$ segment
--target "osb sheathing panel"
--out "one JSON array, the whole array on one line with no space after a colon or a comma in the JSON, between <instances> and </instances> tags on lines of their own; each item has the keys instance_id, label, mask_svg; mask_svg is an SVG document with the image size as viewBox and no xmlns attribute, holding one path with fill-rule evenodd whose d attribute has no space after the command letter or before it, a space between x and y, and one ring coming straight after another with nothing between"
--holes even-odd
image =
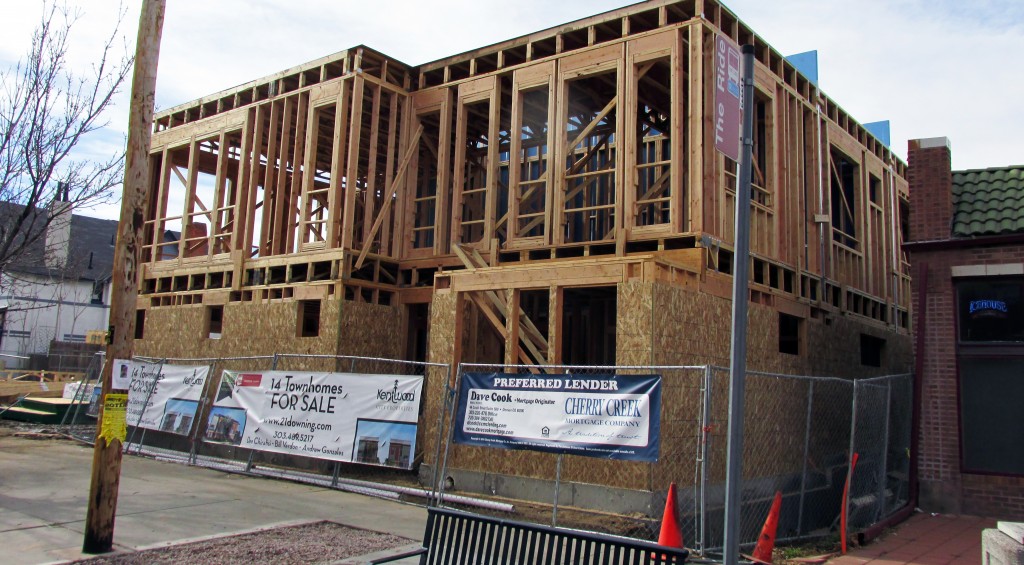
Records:
<instances>
[{"instance_id":1,"label":"osb sheathing panel","mask_svg":"<svg viewBox=\"0 0 1024 565\"><path fill-rule=\"evenodd\" d=\"M454 356L456 308L456 293L435 293L429 309L428 361L434 363L451 363ZM423 429L424 462L435 465L435 456L437 449L437 439L439 435L438 422L443 406L443 402L448 376L443 369L428 368L427 377L424 388L424 406L420 424ZM450 371L454 379L455 367ZM444 422L445 430L448 422Z\"/></svg>"},{"instance_id":2,"label":"osb sheathing panel","mask_svg":"<svg viewBox=\"0 0 1024 565\"><path fill-rule=\"evenodd\" d=\"M618 284L616 356L619 365L728 365L731 330L731 301L664 283L634 281ZM845 451L849 441L851 388L844 384L817 384L810 431L806 423L810 381L752 375L747 381L746 431L744 475L753 478L802 471L805 436L812 467ZM900 373L909 367L910 338L851 318L839 317L830 321L806 320L801 356L778 352L778 312L769 306L749 304L747 368L751 371L850 378ZM663 377L660 461L654 465L568 456L563 459L562 480L626 488L658 489L672 481L682 484L691 483L701 442L703 369L660 370ZM494 450L453 446L448 465L456 468L553 480L555 472L555 455L509 451L496 455ZM709 474L712 481L724 480L728 400L728 369L711 372L712 394L709 439ZM432 360L450 361L452 333L446 334L443 344L437 344L433 332L454 331L454 302L449 297L442 315L435 299L431 330ZM860 333L886 338L882 368L860 366ZM427 420L437 420L435 411Z\"/></svg>"},{"instance_id":3,"label":"osb sheathing panel","mask_svg":"<svg viewBox=\"0 0 1024 565\"><path fill-rule=\"evenodd\" d=\"M750 303L748 309L747 370L787 374L858 378L907 372L911 369L912 354L910 337L880 327L852 316L835 316L827 324L820 320L810 319L804 321L804 338L799 355L779 353L778 311L768 306ZM687 365L710 364L728 368L731 340L731 300L689 290L656 281L653 286L654 365ZM860 365L860 337L862 333L886 340L881 368Z\"/></svg>"},{"instance_id":4,"label":"osb sheathing panel","mask_svg":"<svg viewBox=\"0 0 1024 565\"><path fill-rule=\"evenodd\" d=\"M638 365L650 365L652 361L652 337L653 327L652 306L652 282L631 282L617 284L616 325L616 363L623 366Z\"/></svg>"},{"instance_id":5,"label":"osb sheathing panel","mask_svg":"<svg viewBox=\"0 0 1024 565\"><path fill-rule=\"evenodd\" d=\"M271 355L282 353L335 355L338 348L338 332L339 300L324 300L321 307L319 335L314 337L298 337L298 301L288 301L265 303L230 303L224 306L221 339L210 339L207 334L206 307L200 305L154 308L147 310L144 339L135 341L135 354L156 357L229 357ZM308 370L334 370L332 364L329 368L310 367L293 367Z\"/></svg>"},{"instance_id":6,"label":"osb sheathing panel","mask_svg":"<svg viewBox=\"0 0 1024 565\"><path fill-rule=\"evenodd\" d=\"M807 411L811 380L752 375L746 379L744 475L750 478L802 471L805 436L809 441L808 458L812 469L848 450L852 387L843 383L816 380L812 407L811 430L807 430ZM761 304L748 304L747 363L748 371L843 378L866 377L906 372L910 367L910 338L849 317L838 316L827 325L819 320L804 320L805 337L798 356L778 352L778 312ZM731 301L657 282L653 286L654 362L661 365L693 365L710 364L727 368L712 371L712 401L708 449L709 481L724 481L725 468L731 328ZM688 374L682 379L684 395L674 393L667 377L663 392L662 443L663 460L696 461L699 440L700 392L697 378ZM881 368L860 365L860 333L887 339ZM693 473L687 465L676 467L658 464L653 475L655 485Z\"/></svg>"},{"instance_id":7,"label":"osb sheathing panel","mask_svg":"<svg viewBox=\"0 0 1024 565\"><path fill-rule=\"evenodd\" d=\"M399 335L401 328L401 309L397 307L347 301L342 303L340 317L340 333L337 354L346 355L398 359L401 352L401 340L405 337Z\"/></svg>"}]
</instances>

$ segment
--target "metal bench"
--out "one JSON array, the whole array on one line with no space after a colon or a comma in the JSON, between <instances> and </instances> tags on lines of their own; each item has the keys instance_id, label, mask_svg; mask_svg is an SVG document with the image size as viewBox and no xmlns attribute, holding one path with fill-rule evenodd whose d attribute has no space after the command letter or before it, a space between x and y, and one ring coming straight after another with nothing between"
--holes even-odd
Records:
<instances>
[{"instance_id":1,"label":"metal bench","mask_svg":"<svg viewBox=\"0 0 1024 565\"><path fill-rule=\"evenodd\" d=\"M608 565L618 564L645 565L684 563L689 555L687 550L664 547L654 543L635 539L506 520L443 508L429 508L422 548L370 562L384 563L420 556L420 565L505 564L577 565L581 564Z\"/></svg>"}]
</instances>

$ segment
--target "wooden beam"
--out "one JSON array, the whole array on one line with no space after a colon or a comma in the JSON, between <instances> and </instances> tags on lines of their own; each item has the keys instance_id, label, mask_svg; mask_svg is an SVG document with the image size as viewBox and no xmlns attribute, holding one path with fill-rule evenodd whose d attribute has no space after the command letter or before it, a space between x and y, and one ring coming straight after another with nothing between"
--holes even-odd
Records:
<instances>
[{"instance_id":1,"label":"wooden beam","mask_svg":"<svg viewBox=\"0 0 1024 565\"><path fill-rule=\"evenodd\" d=\"M568 144L568 150L571 151L596 128L599 122L603 119L615 108L618 98L616 95L606 105L576 137L573 141Z\"/></svg>"},{"instance_id":2,"label":"wooden beam","mask_svg":"<svg viewBox=\"0 0 1024 565\"><path fill-rule=\"evenodd\" d=\"M347 155L348 159L345 178L343 218L341 228L341 242L340 247L344 249L352 249L354 237L355 204L358 180L360 145L362 129L362 113L364 94L364 79L362 73L358 73L354 78L351 108L348 147Z\"/></svg>"},{"instance_id":3,"label":"wooden beam","mask_svg":"<svg viewBox=\"0 0 1024 565\"><path fill-rule=\"evenodd\" d=\"M374 216L375 211L377 180L376 178L379 129L382 90L379 86L374 88L370 115L371 123L369 139L369 150L367 180L366 188L364 192L363 233L364 250L374 236L370 234L371 230L369 219Z\"/></svg>"},{"instance_id":4,"label":"wooden beam","mask_svg":"<svg viewBox=\"0 0 1024 565\"><path fill-rule=\"evenodd\" d=\"M363 247L359 255L355 265L355 269L360 269L367 254L374 238L389 210L393 199L394 194L398 187L404 179L409 164L418 147L418 141L422 134L424 129L421 123L414 134L413 138L406 150L406 154L403 157L394 180L385 193L385 202L370 231L369 237L365 239Z\"/></svg>"}]
</instances>

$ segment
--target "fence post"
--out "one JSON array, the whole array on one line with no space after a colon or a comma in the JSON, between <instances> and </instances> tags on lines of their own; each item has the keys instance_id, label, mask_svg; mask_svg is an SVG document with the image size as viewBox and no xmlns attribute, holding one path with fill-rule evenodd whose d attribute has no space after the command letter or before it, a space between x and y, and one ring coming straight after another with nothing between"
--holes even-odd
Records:
<instances>
[{"instance_id":1,"label":"fence post","mask_svg":"<svg viewBox=\"0 0 1024 565\"><path fill-rule=\"evenodd\" d=\"M797 537L803 534L802 530L807 477L807 472L809 453L809 441L812 419L814 388L814 382L812 379L809 383L806 420L805 427L805 435L803 457L803 463L801 481L801 486L798 510Z\"/></svg>"},{"instance_id":2,"label":"fence post","mask_svg":"<svg viewBox=\"0 0 1024 565\"><path fill-rule=\"evenodd\" d=\"M556 461L556 472L554 492L554 497L552 515L552 527L557 527L557 518L558 502L560 491L560 478L562 465L563 455L562 453L558 453Z\"/></svg>"},{"instance_id":3,"label":"fence post","mask_svg":"<svg viewBox=\"0 0 1024 565\"><path fill-rule=\"evenodd\" d=\"M881 466L879 472L879 480L878 503L875 520L876 522L884 516L886 511L885 504L885 496L887 472L889 444L889 435L891 404L891 379L886 379L886 388L887 392L885 416L884 434L882 445L882 451Z\"/></svg>"},{"instance_id":4,"label":"fence post","mask_svg":"<svg viewBox=\"0 0 1024 565\"><path fill-rule=\"evenodd\" d=\"M124 452L129 453L132 440L145 414L146 409L149 405L149 402L156 387L156 381L162 372L163 365L165 365L167 358L159 360L157 373L153 384L148 392L133 431L124 447ZM136 454L141 453L141 446L144 441L146 430L144 428L139 442L136 447Z\"/></svg>"},{"instance_id":5,"label":"fence post","mask_svg":"<svg viewBox=\"0 0 1024 565\"><path fill-rule=\"evenodd\" d=\"M256 450L249 447L249 452L247 460L245 467L245 472L250 473L254 467L254 457ZM276 370L277 368L279 358L279 354L275 352L272 358L271 370Z\"/></svg>"},{"instance_id":6,"label":"fence post","mask_svg":"<svg viewBox=\"0 0 1024 565\"><path fill-rule=\"evenodd\" d=\"M853 381L853 392L849 449L847 462L848 468L847 472L848 474L849 490L846 494L847 502L843 519L849 528L849 522L850 506L849 501L852 497L853 486L853 474L852 461L856 446L855 442L856 434L859 382ZM844 536L847 533L843 532Z\"/></svg>"},{"instance_id":7,"label":"fence post","mask_svg":"<svg viewBox=\"0 0 1024 565\"><path fill-rule=\"evenodd\" d=\"M706 365L704 371L704 379L701 424L701 444L698 452L700 469L699 518L699 548L702 555L706 552L706 517L707 503L706 499L707 485L707 467L708 445L710 438L709 428L710 424L710 415L712 404L713 371L711 365Z\"/></svg>"},{"instance_id":8,"label":"fence post","mask_svg":"<svg viewBox=\"0 0 1024 565\"><path fill-rule=\"evenodd\" d=\"M223 358L217 358L209 367L206 380L204 384L201 401L197 407L197 412L196 417L192 424L194 430L191 439L191 446L189 460L189 465L195 465L198 457L199 449L199 445L203 439L199 437L199 429L202 424L204 412L206 412L207 419L209 416L207 408L209 401L209 388L214 378L214 367L223 364Z\"/></svg>"},{"instance_id":9,"label":"fence post","mask_svg":"<svg viewBox=\"0 0 1024 565\"><path fill-rule=\"evenodd\" d=\"M444 482L447 468L447 461L454 433L455 417L457 410L457 403L459 386L463 370L462 364L460 363L457 370L454 386L451 397L452 410L449 415L448 433L446 438L443 462L441 473L440 482ZM438 483L437 488L437 506L441 505L443 494L443 490Z\"/></svg>"},{"instance_id":10,"label":"fence post","mask_svg":"<svg viewBox=\"0 0 1024 565\"><path fill-rule=\"evenodd\" d=\"M435 456L433 464L434 470L431 484L434 490L431 497L428 502L428 506L437 506L440 487L438 481L438 477L441 467L441 445L445 437L444 430L444 419L447 414L454 397L454 391L449 384L451 381L451 364L448 364L448 368L445 380L443 384L443 389L441 406L439 411L437 428ZM424 371L425 376L430 371L428 366Z\"/></svg>"},{"instance_id":11,"label":"fence post","mask_svg":"<svg viewBox=\"0 0 1024 565\"><path fill-rule=\"evenodd\" d=\"M79 418L81 405L84 394L88 391L92 373L92 370L98 361L99 353L90 361L89 367L87 367L84 380L80 382L79 386L72 400L74 409L65 411L61 423L62 429L65 424L74 426ZM67 420L68 414L73 412L70 423ZM99 370L97 374L102 374L102 361ZM68 437L74 437L73 433L68 433ZM91 400L91 392L87 395Z\"/></svg>"}]
</instances>

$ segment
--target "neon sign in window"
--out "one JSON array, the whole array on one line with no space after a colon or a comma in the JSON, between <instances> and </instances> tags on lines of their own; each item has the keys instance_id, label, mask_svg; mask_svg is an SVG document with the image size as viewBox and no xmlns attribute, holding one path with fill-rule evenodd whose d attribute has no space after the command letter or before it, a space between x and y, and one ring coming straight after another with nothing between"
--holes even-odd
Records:
<instances>
[{"instance_id":1,"label":"neon sign in window","mask_svg":"<svg viewBox=\"0 0 1024 565\"><path fill-rule=\"evenodd\" d=\"M957 285L958 297L958 306L959 338L960 342L1024 342L1024 281L1018 280L999 279L992 281L976 281L962 282Z\"/></svg>"}]
</instances>

